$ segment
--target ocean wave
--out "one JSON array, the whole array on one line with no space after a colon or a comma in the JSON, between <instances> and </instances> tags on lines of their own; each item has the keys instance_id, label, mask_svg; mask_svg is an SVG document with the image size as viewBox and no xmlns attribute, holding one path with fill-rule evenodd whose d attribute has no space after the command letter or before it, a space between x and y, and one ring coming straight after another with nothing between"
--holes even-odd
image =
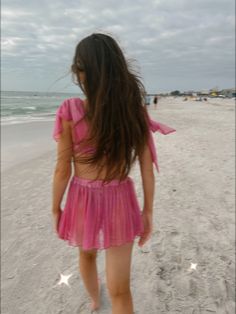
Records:
<instances>
[{"instance_id":1,"label":"ocean wave","mask_svg":"<svg viewBox=\"0 0 236 314\"><path fill-rule=\"evenodd\" d=\"M37 107L35 106L28 106L23 108L26 109L37 110Z\"/></svg>"},{"instance_id":2,"label":"ocean wave","mask_svg":"<svg viewBox=\"0 0 236 314\"><path fill-rule=\"evenodd\" d=\"M53 117L48 115L49 116L40 116L42 117L37 116L33 116L27 115L29 116L24 116L12 117L14 116L8 117L2 117L1 120L1 125L7 125L18 124L34 122L53 122L54 120L54 118Z\"/></svg>"}]
</instances>

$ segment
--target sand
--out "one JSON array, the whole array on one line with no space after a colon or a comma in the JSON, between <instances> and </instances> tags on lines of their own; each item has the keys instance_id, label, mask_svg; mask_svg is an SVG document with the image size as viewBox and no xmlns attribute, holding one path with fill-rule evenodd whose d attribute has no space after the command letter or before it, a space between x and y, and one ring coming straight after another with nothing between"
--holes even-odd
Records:
<instances>
[{"instance_id":1,"label":"sand","mask_svg":"<svg viewBox=\"0 0 236 314\"><path fill-rule=\"evenodd\" d=\"M149 112L153 118L174 128L178 131L167 136L155 132L155 140L157 145L160 174L155 171L154 231L151 239L142 250L137 245L138 237L135 241L132 260L131 285L135 312L140 314L173 313L189 314L234 313L235 243L235 146L234 142L235 120L234 101L225 99L212 99L207 102L188 101L183 103L182 98L169 98L159 100L157 110L149 106ZM78 249L57 238L53 231L51 216L51 192L53 169L55 162L55 149L51 149L43 155L12 167L2 174L2 206L1 229L2 269L2 314L80 314L91 313L88 309L88 296L84 288L78 269ZM112 314L106 286L104 257L105 250L98 252L98 270L102 283L101 294L102 304L99 314ZM136 191L141 207L143 197L139 167L136 163L131 175L136 183ZM58 285L60 273L67 275L72 274L68 281L70 286L64 284Z\"/></svg>"},{"instance_id":2,"label":"sand","mask_svg":"<svg viewBox=\"0 0 236 314\"><path fill-rule=\"evenodd\" d=\"M25 161L29 161L34 158L38 157L49 150L53 145L52 141L53 125L53 121L37 121L31 122L26 123L18 123L10 125L1 125L1 144L2 148L1 155L1 170L2 172L13 167L15 165L20 164Z\"/></svg>"}]
</instances>

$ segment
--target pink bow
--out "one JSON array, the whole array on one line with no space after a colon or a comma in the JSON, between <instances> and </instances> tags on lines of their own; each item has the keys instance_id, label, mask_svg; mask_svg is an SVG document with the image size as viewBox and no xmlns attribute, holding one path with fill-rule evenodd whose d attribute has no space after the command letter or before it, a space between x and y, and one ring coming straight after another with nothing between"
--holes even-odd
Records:
<instances>
[{"instance_id":1,"label":"pink bow","mask_svg":"<svg viewBox=\"0 0 236 314\"><path fill-rule=\"evenodd\" d=\"M175 129L168 126L159 122L152 120L148 115L149 119L149 123L150 129L152 132L156 132L156 131L162 134L166 135L168 134L176 131ZM158 164L157 152L156 149L152 133L150 131L150 134L148 144L151 152L152 158L153 163L154 163L156 168L158 172L160 172Z\"/></svg>"}]
</instances>

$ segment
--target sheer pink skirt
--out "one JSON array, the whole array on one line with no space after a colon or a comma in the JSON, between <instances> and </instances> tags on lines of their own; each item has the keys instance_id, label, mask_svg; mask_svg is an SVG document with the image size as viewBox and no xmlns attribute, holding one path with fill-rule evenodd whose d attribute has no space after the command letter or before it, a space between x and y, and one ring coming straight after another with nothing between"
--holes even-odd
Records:
<instances>
[{"instance_id":1,"label":"sheer pink skirt","mask_svg":"<svg viewBox=\"0 0 236 314\"><path fill-rule=\"evenodd\" d=\"M117 180L113 180L106 185L102 185L102 180L91 181L93 180L73 176L70 183L65 205L58 226L58 237L69 242L67 243L72 246L81 246L83 250L98 249L104 249L115 246L118 246L134 240L136 236L140 236L143 231L143 223L140 209L135 192L133 180L129 177L122 181Z\"/></svg>"}]
</instances>

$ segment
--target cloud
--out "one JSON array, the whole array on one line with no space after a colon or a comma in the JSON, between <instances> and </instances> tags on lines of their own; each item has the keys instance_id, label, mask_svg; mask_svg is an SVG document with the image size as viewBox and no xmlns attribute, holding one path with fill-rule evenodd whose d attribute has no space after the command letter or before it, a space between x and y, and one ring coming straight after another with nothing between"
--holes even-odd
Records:
<instances>
[{"instance_id":1,"label":"cloud","mask_svg":"<svg viewBox=\"0 0 236 314\"><path fill-rule=\"evenodd\" d=\"M210 88L214 85L225 87L232 87L234 83L234 4L232 0L191 0L175 0L125 1L103 0L99 1L71 0L69 6L66 0L38 1L33 0L26 2L21 0L5 1L2 5L2 50L3 88L10 90L22 88L26 90L47 90L56 79L68 71L77 42L93 32L105 32L113 35L121 46L127 58L135 58L148 90L152 92L157 89L162 90L170 90L178 88L192 89ZM71 79L69 75L65 79L55 85L53 89L60 90L71 84ZM74 90L78 87L70 86L69 90ZM17 78L22 77L20 85Z\"/></svg>"}]
</instances>

